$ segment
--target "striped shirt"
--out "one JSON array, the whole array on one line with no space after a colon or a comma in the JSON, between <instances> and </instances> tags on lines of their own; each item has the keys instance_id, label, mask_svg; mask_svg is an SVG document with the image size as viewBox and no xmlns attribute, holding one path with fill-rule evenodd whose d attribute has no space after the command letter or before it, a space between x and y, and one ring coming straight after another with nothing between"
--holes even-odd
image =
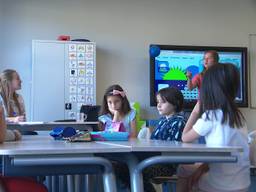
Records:
<instances>
[{"instance_id":1,"label":"striped shirt","mask_svg":"<svg viewBox=\"0 0 256 192\"><path fill-rule=\"evenodd\" d=\"M181 139L182 133L186 123L185 117L179 114L176 114L168 118L164 117L161 118L156 128L151 135L151 139L154 140L162 140L177 141L181 141Z\"/></svg>"}]
</instances>

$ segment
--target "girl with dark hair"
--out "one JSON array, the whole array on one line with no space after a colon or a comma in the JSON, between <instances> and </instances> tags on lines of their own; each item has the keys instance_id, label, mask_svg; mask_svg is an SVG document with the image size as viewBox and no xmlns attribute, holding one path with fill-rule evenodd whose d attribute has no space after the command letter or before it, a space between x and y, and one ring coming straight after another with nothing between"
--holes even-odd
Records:
<instances>
[{"instance_id":1,"label":"girl with dark hair","mask_svg":"<svg viewBox=\"0 0 256 192\"><path fill-rule=\"evenodd\" d=\"M104 94L99 119L99 130L109 131L125 131L130 133L130 138L136 138L137 134L136 133L136 117L135 119L136 114L135 110L131 109L130 105L125 92L120 85L115 84L107 88ZM120 181L123 185L128 186L129 184L129 172L128 168L125 163L118 162L116 161L112 161L118 183Z\"/></svg>"},{"instance_id":2,"label":"girl with dark hair","mask_svg":"<svg viewBox=\"0 0 256 192\"><path fill-rule=\"evenodd\" d=\"M183 142L191 142L202 136L204 136L207 145L234 146L239 146L243 148L243 152L236 154L239 160L235 163L216 163L188 165L182 165L178 170L179 179L177 186L177 191L190 191L193 187L198 191L217 192L243 192L247 191L250 184L250 173L249 150L247 138L247 130L245 120L242 114L237 107L234 101L239 87L239 73L236 67L232 64L223 64L219 65L216 65L207 70L204 76L201 89L200 100L196 105L192 112L183 132L182 138Z\"/></svg>"},{"instance_id":3,"label":"girl with dark hair","mask_svg":"<svg viewBox=\"0 0 256 192\"><path fill-rule=\"evenodd\" d=\"M125 92L121 86L119 85L113 85L106 89L106 90L104 95L99 118L98 118L100 122L99 127L100 130L111 131L113 131L114 128L119 127L121 128L124 127L125 131L130 133L130 137L133 138L137 137L136 130L136 120L135 118L136 114L135 110L131 109L130 105Z\"/></svg>"}]
</instances>

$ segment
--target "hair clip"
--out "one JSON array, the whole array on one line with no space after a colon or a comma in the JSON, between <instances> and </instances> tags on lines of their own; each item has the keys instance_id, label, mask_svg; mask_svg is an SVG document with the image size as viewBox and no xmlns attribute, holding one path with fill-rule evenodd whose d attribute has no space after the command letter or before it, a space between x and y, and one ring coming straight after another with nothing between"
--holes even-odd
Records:
<instances>
[{"instance_id":1,"label":"hair clip","mask_svg":"<svg viewBox=\"0 0 256 192\"><path fill-rule=\"evenodd\" d=\"M112 92L113 95L120 95L124 98L126 95L124 91L114 90Z\"/></svg>"}]
</instances>

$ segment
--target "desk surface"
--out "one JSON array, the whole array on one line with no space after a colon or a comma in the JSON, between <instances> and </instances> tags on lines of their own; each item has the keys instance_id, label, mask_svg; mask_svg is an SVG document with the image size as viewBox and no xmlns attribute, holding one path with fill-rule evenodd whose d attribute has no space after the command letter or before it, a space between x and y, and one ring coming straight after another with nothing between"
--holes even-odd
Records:
<instances>
[{"instance_id":1,"label":"desk surface","mask_svg":"<svg viewBox=\"0 0 256 192\"><path fill-rule=\"evenodd\" d=\"M33 135L31 136L23 136L22 141L8 142L3 143L5 144L0 144L0 155L37 155L50 154L81 154L102 153L129 152L131 151L129 146L113 145L106 145L102 143L98 142L73 142L73 143L61 140L54 140L51 136L45 135L42 136L38 135Z\"/></svg>"},{"instance_id":2,"label":"desk surface","mask_svg":"<svg viewBox=\"0 0 256 192\"><path fill-rule=\"evenodd\" d=\"M62 121L64 122L27 122L11 123L7 123L7 126L33 126L48 125L96 125L98 124L97 120L96 122L86 122L88 121L82 122L78 122L80 121L76 122L75 121L73 122L68 122Z\"/></svg>"},{"instance_id":3,"label":"desk surface","mask_svg":"<svg viewBox=\"0 0 256 192\"><path fill-rule=\"evenodd\" d=\"M145 167L150 163L150 165L157 164L161 160L166 163L195 162L235 162L236 158L231 153L243 150L239 147L211 146L207 146L203 144L190 144L178 143L167 141L159 141L133 140L116 142L103 142L71 143L59 140L55 140L47 135L33 135L31 136L24 136L22 141L8 142L0 145L0 155L2 155L3 161L3 165L4 174L14 175L18 173L21 165L25 165L26 172L28 172L28 165L31 166L32 173L36 172L38 175L38 170L42 164L42 168L45 172L45 176L53 172L52 168L55 168L55 165L60 164L64 166L68 163L70 164L85 163L85 157L89 158L90 162L95 164L93 154L98 154L99 156L107 154L111 157L117 155L118 159L127 163L131 172L131 192L143 192L143 182L140 174L143 167ZM162 152L162 156L157 156L146 159L140 162L132 152ZM79 174L81 170L84 170L84 166L71 173ZM61 166L59 171L66 171ZM16 164L20 166L12 166ZM114 191L111 189L107 191ZM62 174L62 172L57 172Z\"/></svg>"},{"instance_id":4,"label":"desk surface","mask_svg":"<svg viewBox=\"0 0 256 192\"><path fill-rule=\"evenodd\" d=\"M23 136L23 139L21 141L11 142L7 142L0 145L0 155L22 155L30 154L28 155L55 154L75 154L98 153L108 153L131 152L204 152L202 153L208 152L229 153L242 151L241 147L210 146L202 144L189 144L177 142L166 141L148 140L150 141L133 139L128 141L123 141L107 142L103 141L91 142L79 142L73 143L61 140L55 140L51 137L47 135L33 135L31 136Z\"/></svg>"},{"instance_id":5,"label":"desk surface","mask_svg":"<svg viewBox=\"0 0 256 192\"><path fill-rule=\"evenodd\" d=\"M7 128L13 130L13 129L17 129L23 131L34 131L51 130L57 126L71 126L77 129L82 130L89 129L87 128L92 128L92 126L97 126L98 124L98 122L21 122L19 123L9 123L7 124Z\"/></svg>"},{"instance_id":6,"label":"desk surface","mask_svg":"<svg viewBox=\"0 0 256 192\"><path fill-rule=\"evenodd\" d=\"M221 146L208 146L204 144L184 143L171 141L153 140L144 140L132 139L134 140L124 141L116 141L112 142L108 141L100 142L109 145L115 145L130 146L133 153L134 152L184 152L235 152L241 152L243 148L239 147Z\"/></svg>"}]
</instances>

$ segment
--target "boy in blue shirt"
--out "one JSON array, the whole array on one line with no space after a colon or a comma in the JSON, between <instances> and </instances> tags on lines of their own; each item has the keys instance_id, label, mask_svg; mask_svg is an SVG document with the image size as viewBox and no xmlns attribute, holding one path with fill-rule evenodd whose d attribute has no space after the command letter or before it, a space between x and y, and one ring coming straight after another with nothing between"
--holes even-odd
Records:
<instances>
[{"instance_id":1,"label":"boy in blue shirt","mask_svg":"<svg viewBox=\"0 0 256 192\"><path fill-rule=\"evenodd\" d=\"M184 116L178 113L182 111L183 103L183 96L181 92L177 89L172 87L168 87L168 88L161 89L157 94L156 98L157 100L157 108L159 112L159 114L163 116L160 120L156 128L151 135L151 139L154 140L164 140L177 141L181 141L181 137L184 126L185 128L186 121Z\"/></svg>"},{"instance_id":2,"label":"boy in blue shirt","mask_svg":"<svg viewBox=\"0 0 256 192\"><path fill-rule=\"evenodd\" d=\"M163 116L160 120L157 126L152 133L150 139L155 140L181 141L182 133L186 123L185 117L180 113L183 107L183 103L184 99L182 93L177 89L172 87L168 87L160 90L156 95L157 105L157 109L159 114ZM163 165L155 165L145 169L143 172L144 184L144 188L145 192L155 192L154 186L150 183L150 179L161 176L172 176L176 171L177 165L173 164L167 164Z\"/></svg>"}]
</instances>

